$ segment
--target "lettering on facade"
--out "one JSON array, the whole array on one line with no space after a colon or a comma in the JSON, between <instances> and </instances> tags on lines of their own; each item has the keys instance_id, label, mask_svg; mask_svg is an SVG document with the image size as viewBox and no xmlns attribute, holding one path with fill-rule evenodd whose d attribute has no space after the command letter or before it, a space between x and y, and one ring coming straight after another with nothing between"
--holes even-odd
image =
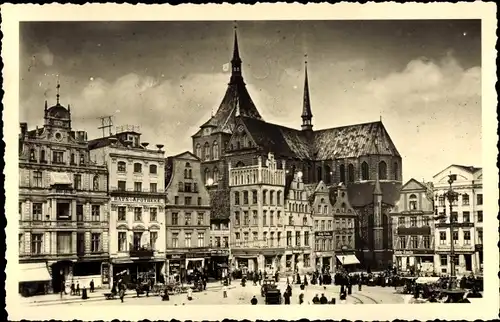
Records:
<instances>
[{"instance_id":1,"label":"lettering on facade","mask_svg":"<svg viewBox=\"0 0 500 322\"><path fill-rule=\"evenodd\" d=\"M115 197L111 197L111 201L122 202L144 203L160 203L163 201L157 198L153 198L135 197L130 196L132 197L113 196Z\"/></svg>"},{"instance_id":2,"label":"lettering on facade","mask_svg":"<svg viewBox=\"0 0 500 322\"><path fill-rule=\"evenodd\" d=\"M318 231L320 232L315 232L315 236L318 237L333 237L333 231Z\"/></svg>"},{"instance_id":3,"label":"lettering on facade","mask_svg":"<svg viewBox=\"0 0 500 322\"><path fill-rule=\"evenodd\" d=\"M393 253L396 255L412 255L415 253L412 251L407 251L397 250Z\"/></svg>"}]
</instances>

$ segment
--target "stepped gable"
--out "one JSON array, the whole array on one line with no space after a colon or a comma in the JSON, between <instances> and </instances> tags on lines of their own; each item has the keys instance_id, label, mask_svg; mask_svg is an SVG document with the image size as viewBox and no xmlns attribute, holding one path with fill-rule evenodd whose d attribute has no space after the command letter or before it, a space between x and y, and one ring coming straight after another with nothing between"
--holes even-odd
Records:
<instances>
[{"instance_id":1,"label":"stepped gable","mask_svg":"<svg viewBox=\"0 0 500 322\"><path fill-rule=\"evenodd\" d=\"M241 120L245 125L251 136L257 145L266 152L272 152L281 157L288 157L302 159L311 159L310 145L305 134L299 130L293 129L259 120L254 118L242 117Z\"/></svg>"},{"instance_id":2,"label":"stepped gable","mask_svg":"<svg viewBox=\"0 0 500 322\"><path fill-rule=\"evenodd\" d=\"M314 138L313 149L316 160L332 160L338 158L344 158L357 157L361 155L367 155L371 154L401 156L390 138L381 121L352 125L316 131L314 131Z\"/></svg>"}]
</instances>

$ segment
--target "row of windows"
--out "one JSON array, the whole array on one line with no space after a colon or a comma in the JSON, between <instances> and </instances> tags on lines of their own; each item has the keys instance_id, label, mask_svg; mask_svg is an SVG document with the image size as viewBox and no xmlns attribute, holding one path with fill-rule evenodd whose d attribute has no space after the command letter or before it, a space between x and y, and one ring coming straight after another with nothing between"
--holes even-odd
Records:
<instances>
[{"instance_id":1,"label":"row of windows","mask_svg":"<svg viewBox=\"0 0 500 322\"><path fill-rule=\"evenodd\" d=\"M467 230L462 231L463 236L463 240L464 244L470 244L471 242L471 231ZM446 231L441 231L439 237L440 235L439 241L440 239L440 245L444 245L447 244L448 240L448 235ZM478 241L478 245L483 243L483 231L481 230L477 230ZM455 244L459 243L459 231L454 231L453 234L453 239Z\"/></svg>"},{"instance_id":2,"label":"row of windows","mask_svg":"<svg viewBox=\"0 0 500 322\"><path fill-rule=\"evenodd\" d=\"M187 212L183 214L185 215L181 216L177 212L173 212L171 215L171 225L184 225L188 226L197 225L206 225L205 217L206 219L209 216L202 213L197 213L195 221L193 221L193 217L192 213L188 212Z\"/></svg>"},{"instance_id":3,"label":"row of windows","mask_svg":"<svg viewBox=\"0 0 500 322\"><path fill-rule=\"evenodd\" d=\"M120 180L118 181L117 182L117 190L120 191L127 191L127 182L125 181ZM142 182L134 182L134 186L133 191L136 192L148 192L148 191L143 189L143 187ZM157 183L150 183L149 186L149 192L158 192L158 187Z\"/></svg>"},{"instance_id":4,"label":"row of windows","mask_svg":"<svg viewBox=\"0 0 500 322\"><path fill-rule=\"evenodd\" d=\"M181 182L181 180L178 184L178 192L184 192L193 193L197 193L198 191L198 186L196 182Z\"/></svg>"},{"instance_id":5,"label":"row of windows","mask_svg":"<svg viewBox=\"0 0 500 322\"><path fill-rule=\"evenodd\" d=\"M117 171L123 173L127 172L127 163L123 161L119 161L117 164ZM138 174L143 172L143 165L140 163L138 163L137 162L133 164L133 172ZM157 166L158 165L152 164L150 165L149 166L149 173L152 174L157 174Z\"/></svg>"},{"instance_id":6,"label":"row of windows","mask_svg":"<svg viewBox=\"0 0 500 322\"><path fill-rule=\"evenodd\" d=\"M74 252L72 245L72 232L57 232L56 249L58 254L73 254ZM44 247L44 233L32 233L29 253L33 255L38 255L45 254ZM90 243L90 253L98 253L103 251L102 237L102 233L92 233ZM80 255L85 253L85 233L77 233L77 239L76 252ZM22 254L28 253L25 244L25 234L19 234L19 252Z\"/></svg>"},{"instance_id":7,"label":"row of windows","mask_svg":"<svg viewBox=\"0 0 500 322\"><path fill-rule=\"evenodd\" d=\"M132 239L132 243L129 245L127 242L127 232L119 231L118 234L118 251L122 252L130 250L138 250L145 245L141 245L141 241L144 231L137 232L133 232ZM152 250L156 250L157 243L158 237L158 231L149 231L149 246ZM127 247L130 246L130 249Z\"/></svg>"},{"instance_id":8,"label":"row of windows","mask_svg":"<svg viewBox=\"0 0 500 322\"><path fill-rule=\"evenodd\" d=\"M206 185L210 185L212 180L214 181L211 183L216 183L219 181L220 177L219 171L217 167L216 166L213 170L213 176L212 174L210 170L211 169L206 168L204 171L204 175L203 180Z\"/></svg>"},{"instance_id":9,"label":"row of windows","mask_svg":"<svg viewBox=\"0 0 500 322\"><path fill-rule=\"evenodd\" d=\"M40 171L34 171L33 174L33 179L31 182L31 187L42 188L44 187L43 180L43 173ZM82 190L82 175L80 174L74 174L73 177L73 185L74 189L78 190ZM99 175L95 175L93 178L92 185L92 190L95 191L99 191L100 185L100 179Z\"/></svg>"},{"instance_id":10,"label":"row of windows","mask_svg":"<svg viewBox=\"0 0 500 322\"><path fill-rule=\"evenodd\" d=\"M134 221L137 222L141 222L145 220L143 211L142 207L134 207ZM117 209L118 217L118 221L127 221L127 207L123 206L119 206ZM158 209L155 207L150 207L149 210L149 221L152 222L156 222L158 219Z\"/></svg>"},{"instance_id":11,"label":"row of windows","mask_svg":"<svg viewBox=\"0 0 500 322\"><path fill-rule=\"evenodd\" d=\"M183 200L184 200L183 206L184 205L195 205L193 202L193 198L190 196L184 196ZM181 201L179 196L174 196L174 204L177 205L181 205ZM199 197L197 199L197 205L200 206L202 205L202 199L203 198Z\"/></svg>"},{"instance_id":12,"label":"row of windows","mask_svg":"<svg viewBox=\"0 0 500 322\"><path fill-rule=\"evenodd\" d=\"M290 209L291 212L308 213L309 211L309 206L306 204L301 203L301 204L292 203L288 203L288 207L286 208Z\"/></svg>"},{"instance_id":13,"label":"row of windows","mask_svg":"<svg viewBox=\"0 0 500 322\"><path fill-rule=\"evenodd\" d=\"M267 226L282 225L282 221L281 212L279 211L276 212L276 222L275 220L274 211L269 211L269 219L266 210L263 210L262 221L262 226ZM240 213L239 211L234 212L235 220L234 225L239 227L241 223L242 226L250 226L250 219L248 211L243 211L243 222L241 222ZM256 227L259 223L258 213L257 210L252 210L252 225ZM293 222L293 216L290 216L289 219L292 224Z\"/></svg>"},{"instance_id":14,"label":"row of windows","mask_svg":"<svg viewBox=\"0 0 500 322\"><path fill-rule=\"evenodd\" d=\"M202 148L199 142L196 146L195 151L196 156L202 160L208 161L209 160L218 160L220 156L219 155L219 146L217 141L213 141L212 148L208 142L204 143L203 150L203 154L202 152Z\"/></svg>"},{"instance_id":15,"label":"row of windows","mask_svg":"<svg viewBox=\"0 0 500 322\"><path fill-rule=\"evenodd\" d=\"M70 204L65 202L57 202L56 205L56 216L57 220L71 220ZM31 204L31 221L43 221L43 203L38 203L36 202ZM100 205L91 205L91 215L90 220L98 222L101 221L101 209ZM76 219L79 223L84 221L84 212L82 204L76 204ZM20 220L23 220L22 216L23 214L23 206L22 202L19 202L19 208ZM49 217L48 213L45 217Z\"/></svg>"},{"instance_id":16,"label":"row of windows","mask_svg":"<svg viewBox=\"0 0 500 322\"><path fill-rule=\"evenodd\" d=\"M314 223L314 229L319 231L332 230L333 230L333 220L315 220ZM338 219L335 221L336 227L338 227L342 229L349 228L354 228L354 221L355 220L351 219L341 218L343 219Z\"/></svg>"},{"instance_id":17,"label":"row of windows","mask_svg":"<svg viewBox=\"0 0 500 322\"><path fill-rule=\"evenodd\" d=\"M203 233L198 233L197 236L197 243L195 244L192 243L192 233L186 232L188 233L184 233L184 239L181 241L179 238L179 233L172 233L171 243L170 244L172 248L187 247L185 248L196 247L205 247L205 234Z\"/></svg>"},{"instance_id":18,"label":"row of windows","mask_svg":"<svg viewBox=\"0 0 500 322\"><path fill-rule=\"evenodd\" d=\"M446 204L446 200L447 200L444 195L440 195L436 194L435 196L435 200L439 202L439 206L445 206ZM462 203L463 207L470 204L470 200L469 195L465 193L466 194L461 194ZM483 203L483 194L477 194L476 197L476 204L478 205L482 205ZM457 199L452 202L452 205L456 206L458 205L458 201L459 195L457 195Z\"/></svg>"},{"instance_id":19,"label":"row of windows","mask_svg":"<svg viewBox=\"0 0 500 322\"><path fill-rule=\"evenodd\" d=\"M471 220L471 216L469 211L463 211L462 214L462 219L461 217L463 223L468 223L472 222ZM450 220L455 223L455 222L459 222L459 216L458 212L452 212L451 215ZM477 222L479 223L483 222L483 211L477 211ZM444 218L440 218L440 222L445 222L446 220L446 209L444 209L444 211L439 213L439 216Z\"/></svg>"},{"instance_id":20,"label":"row of windows","mask_svg":"<svg viewBox=\"0 0 500 322\"><path fill-rule=\"evenodd\" d=\"M271 190L270 191L264 190L262 192L262 200L264 205L282 205L282 192L277 190L276 194L276 200L275 197L275 191ZM237 205L243 204L244 205L249 205L249 191L244 191L240 192L235 190L234 195L234 204ZM252 192L252 204L257 204L258 200L258 192L254 189ZM243 200L239 200L241 195ZM269 199L268 196L268 191L269 193Z\"/></svg>"},{"instance_id":21,"label":"row of windows","mask_svg":"<svg viewBox=\"0 0 500 322\"><path fill-rule=\"evenodd\" d=\"M430 236L422 236L421 241L421 246L419 247L419 240L418 236L409 236L409 243L408 240L408 236L401 236L403 237L399 237L399 248L404 249L406 249L408 245L410 249L415 249L420 248L429 249L431 248L431 240Z\"/></svg>"},{"instance_id":22,"label":"row of windows","mask_svg":"<svg viewBox=\"0 0 500 322\"><path fill-rule=\"evenodd\" d=\"M40 152L40 156L38 161L35 149L30 149L29 161L32 162L48 163L46 152L43 148ZM66 161L64 157L65 151L52 151L52 164L66 164ZM76 157L75 153L70 153L70 165L77 165L76 161ZM79 165L85 165L85 154L81 153L79 156Z\"/></svg>"},{"instance_id":23,"label":"row of windows","mask_svg":"<svg viewBox=\"0 0 500 322\"><path fill-rule=\"evenodd\" d=\"M354 182L356 178L355 177L355 169L353 164L349 163L347 166L343 164L339 165L340 182L344 183L349 182ZM389 179L388 174L388 169L386 161L380 161L378 164L378 176L380 180L385 180ZM369 180L375 178L370 178L370 171L369 166L367 162L362 162L361 167L361 180ZM325 181L326 185L331 183L331 169L329 165L324 166L326 176L324 176ZM399 180L398 177L398 163L394 162L393 167L392 180ZM319 166L317 168L317 179L323 179L323 167Z\"/></svg>"},{"instance_id":24,"label":"row of windows","mask_svg":"<svg viewBox=\"0 0 500 322\"><path fill-rule=\"evenodd\" d=\"M337 235L336 237L335 235L335 243L334 245L334 240L331 238L326 238L320 239L316 238L314 247L315 251L332 251L337 249L341 249L343 246L347 246L349 248L354 248L354 243L353 245L354 240L352 235L345 235L341 236Z\"/></svg>"},{"instance_id":25,"label":"row of windows","mask_svg":"<svg viewBox=\"0 0 500 322\"><path fill-rule=\"evenodd\" d=\"M410 227L415 227L419 226L420 223L421 225L422 226L430 226L431 218L429 217L420 217L412 216L414 217L410 217ZM405 226L407 225L407 221L406 217L399 217L398 220L398 225L401 226Z\"/></svg>"},{"instance_id":26,"label":"row of windows","mask_svg":"<svg viewBox=\"0 0 500 322\"><path fill-rule=\"evenodd\" d=\"M211 237L210 244L209 246L211 247L224 248L228 248L229 246L229 237L225 236L221 237L217 236L215 237Z\"/></svg>"}]
</instances>

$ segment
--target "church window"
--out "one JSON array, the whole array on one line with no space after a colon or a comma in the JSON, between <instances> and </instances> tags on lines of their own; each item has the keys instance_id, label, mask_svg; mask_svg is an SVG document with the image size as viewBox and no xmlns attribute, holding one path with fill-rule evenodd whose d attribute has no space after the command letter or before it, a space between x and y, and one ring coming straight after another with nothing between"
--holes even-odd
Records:
<instances>
[{"instance_id":1,"label":"church window","mask_svg":"<svg viewBox=\"0 0 500 322\"><path fill-rule=\"evenodd\" d=\"M213 171L213 178L215 183L217 183L219 179L219 171L217 167L215 167Z\"/></svg>"},{"instance_id":2,"label":"church window","mask_svg":"<svg viewBox=\"0 0 500 322\"><path fill-rule=\"evenodd\" d=\"M210 171L207 167L207 169L205 169L204 174L204 180L205 184L208 184L209 183L210 175Z\"/></svg>"},{"instance_id":3,"label":"church window","mask_svg":"<svg viewBox=\"0 0 500 322\"><path fill-rule=\"evenodd\" d=\"M202 145L198 144L196 146L196 151L195 153L197 157L201 159L202 158L201 151L201 146Z\"/></svg>"},{"instance_id":4,"label":"church window","mask_svg":"<svg viewBox=\"0 0 500 322\"><path fill-rule=\"evenodd\" d=\"M340 177L340 181L341 183L345 183L345 165L343 164L342 163L339 167Z\"/></svg>"},{"instance_id":5,"label":"church window","mask_svg":"<svg viewBox=\"0 0 500 322\"><path fill-rule=\"evenodd\" d=\"M71 157L70 162L71 165L75 165L76 163L75 158L75 154L73 153L71 153ZM120 163L121 162L117 163L120 164ZM122 171L125 172L125 170Z\"/></svg>"},{"instance_id":6,"label":"church window","mask_svg":"<svg viewBox=\"0 0 500 322\"><path fill-rule=\"evenodd\" d=\"M410 210L417 210L417 196L415 194L411 194L409 197L409 202Z\"/></svg>"},{"instance_id":7,"label":"church window","mask_svg":"<svg viewBox=\"0 0 500 322\"><path fill-rule=\"evenodd\" d=\"M212 151L213 149L212 154L214 160L220 159L219 158L219 149L217 141L215 141L213 142Z\"/></svg>"},{"instance_id":8,"label":"church window","mask_svg":"<svg viewBox=\"0 0 500 322\"><path fill-rule=\"evenodd\" d=\"M240 141L235 142L238 143L235 145L237 145L236 149L239 150L241 146L241 145Z\"/></svg>"},{"instance_id":9,"label":"church window","mask_svg":"<svg viewBox=\"0 0 500 322\"><path fill-rule=\"evenodd\" d=\"M326 173L325 182L326 184L330 184L331 182L331 170L330 166L326 165L325 168L325 175Z\"/></svg>"},{"instance_id":10,"label":"church window","mask_svg":"<svg viewBox=\"0 0 500 322\"><path fill-rule=\"evenodd\" d=\"M208 142L206 142L204 146L204 160L209 160L210 158L210 146Z\"/></svg>"},{"instance_id":11,"label":"church window","mask_svg":"<svg viewBox=\"0 0 500 322\"><path fill-rule=\"evenodd\" d=\"M354 182L354 168L353 164L349 164L348 167L348 182Z\"/></svg>"},{"instance_id":12,"label":"church window","mask_svg":"<svg viewBox=\"0 0 500 322\"><path fill-rule=\"evenodd\" d=\"M362 180L369 180L369 167L367 163L365 162L363 162L361 166L362 178Z\"/></svg>"},{"instance_id":13,"label":"church window","mask_svg":"<svg viewBox=\"0 0 500 322\"><path fill-rule=\"evenodd\" d=\"M398 173L399 167L398 169L398 164L396 161L394 164L393 175L394 173L394 180L398 180Z\"/></svg>"},{"instance_id":14,"label":"church window","mask_svg":"<svg viewBox=\"0 0 500 322\"><path fill-rule=\"evenodd\" d=\"M319 181L323 179L322 172L322 170L321 166L318 166L317 169L317 180Z\"/></svg>"},{"instance_id":15,"label":"church window","mask_svg":"<svg viewBox=\"0 0 500 322\"><path fill-rule=\"evenodd\" d=\"M379 179L382 180L387 180L387 164L383 161L382 160L379 164Z\"/></svg>"}]
</instances>

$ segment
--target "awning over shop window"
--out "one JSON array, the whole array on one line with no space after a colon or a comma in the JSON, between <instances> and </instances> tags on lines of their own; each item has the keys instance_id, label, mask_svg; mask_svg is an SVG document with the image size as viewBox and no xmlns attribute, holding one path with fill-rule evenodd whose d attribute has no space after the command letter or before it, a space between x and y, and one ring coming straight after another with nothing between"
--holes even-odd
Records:
<instances>
[{"instance_id":1,"label":"awning over shop window","mask_svg":"<svg viewBox=\"0 0 500 322\"><path fill-rule=\"evenodd\" d=\"M342 265L353 265L360 264L360 263L356 256L354 255L336 255L337 259L341 262Z\"/></svg>"},{"instance_id":2,"label":"awning over shop window","mask_svg":"<svg viewBox=\"0 0 500 322\"><path fill-rule=\"evenodd\" d=\"M45 262L41 263L26 263L20 264L19 282L38 282L49 281L52 279L50 275L47 267Z\"/></svg>"},{"instance_id":3,"label":"awning over shop window","mask_svg":"<svg viewBox=\"0 0 500 322\"><path fill-rule=\"evenodd\" d=\"M62 172L52 172L50 173L51 185L57 185L55 184L64 185L71 185L72 183L72 181L71 181L68 173Z\"/></svg>"}]
</instances>

